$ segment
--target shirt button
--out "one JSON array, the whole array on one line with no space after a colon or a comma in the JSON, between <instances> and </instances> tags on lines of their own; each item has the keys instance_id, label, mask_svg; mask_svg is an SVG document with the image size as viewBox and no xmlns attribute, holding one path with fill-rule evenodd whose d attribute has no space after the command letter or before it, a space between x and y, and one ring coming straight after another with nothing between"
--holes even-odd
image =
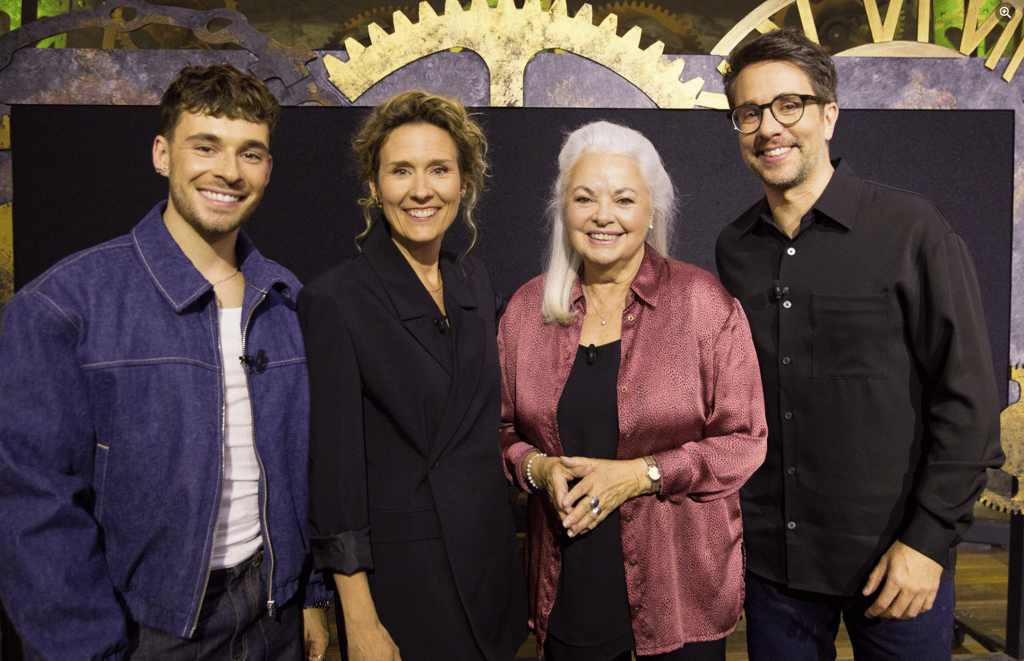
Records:
<instances>
[{"instance_id":1,"label":"shirt button","mask_svg":"<svg viewBox=\"0 0 1024 661\"><path fill-rule=\"evenodd\" d=\"M627 320L631 322L635 320L635 319L634 315L631 314L627 316Z\"/></svg>"},{"instance_id":2,"label":"shirt button","mask_svg":"<svg viewBox=\"0 0 1024 661\"><path fill-rule=\"evenodd\" d=\"M639 563L635 560L630 560L629 563L630 566L635 566Z\"/></svg>"},{"instance_id":3,"label":"shirt button","mask_svg":"<svg viewBox=\"0 0 1024 661\"><path fill-rule=\"evenodd\" d=\"M628 352L626 352L625 357L627 360L630 356L630 353Z\"/></svg>"},{"instance_id":4,"label":"shirt button","mask_svg":"<svg viewBox=\"0 0 1024 661\"><path fill-rule=\"evenodd\" d=\"M788 412L785 412L784 417L787 421L788 420L792 419L793 415L792 412L786 411Z\"/></svg>"},{"instance_id":5,"label":"shirt button","mask_svg":"<svg viewBox=\"0 0 1024 661\"><path fill-rule=\"evenodd\" d=\"M789 256L795 255L796 251L797 250L793 247L789 247L786 252Z\"/></svg>"},{"instance_id":6,"label":"shirt button","mask_svg":"<svg viewBox=\"0 0 1024 661\"><path fill-rule=\"evenodd\" d=\"M795 467L791 467L787 469L788 474L793 475L796 473L796 469Z\"/></svg>"},{"instance_id":7,"label":"shirt button","mask_svg":"<svg viewBox=\"0 0 1024 661\"><path fill-rule=\"evenodd\" d=\"M624 440L629 441L631 437L631 435L629 434L625 434L624 436Z\"/></svg>"},{"instance_id":8,"label":"shirt button","mask_svg":"<svg viewBox=\"0 0 1024 661\"><path fill-rule=\"evenodd\" d=\"M787 365L790 364L791 361L790 357L786 356L788 357L783 357L782 361L783 365Z\"/></svg>"},{"instance_id":9,"label":"shirt button","mask_svg":"<svg viewBox=\"0 0 1024 661\"><path fill-rule=\"evenodd\" d=\"M626 393L627 391L627 387L623 386L622 388L621 386L621 392Z\"/></svg>"},{"instance_id":10,"label":"shirt button","mask_svg":"<svg viewBox=\"0 0 1024 661\"><path fill-rule=\"evenodd\" d=\"M792 307L792 302L787 300L783 302L783 307L787 309L788 309Z\"/></svg>"},{"instance_id":11,"label":"shirt button","mask_svg":"<svg viewBox=\"0 0 1024 661\"><path fill-rule=\"evenodd\" d=\"M626 516L628 517L623 517L622 521L629 523L633 521L632 517L630 517Z\"/></svg>"},{"instance_id":12,"label":"shirt button","mask_svg":"<svg viewBox=\"0 0 1024 661\"><path fill-rule=\"evenodd\" d=\"M637 605L632 609L637 613L641 611L642 607L641 605Z\"/></svg>"},{"instance_id":13,"label":"shirt button","mask_svg":"<svg viewBox=\"0 0 1024 661\"><path fill-rule=\"evenodd\" d=\"M791 530L795 529L797 525L795 522L791 521L787 523L787 527L790 531Z\"/></svg>"}]
</instances>

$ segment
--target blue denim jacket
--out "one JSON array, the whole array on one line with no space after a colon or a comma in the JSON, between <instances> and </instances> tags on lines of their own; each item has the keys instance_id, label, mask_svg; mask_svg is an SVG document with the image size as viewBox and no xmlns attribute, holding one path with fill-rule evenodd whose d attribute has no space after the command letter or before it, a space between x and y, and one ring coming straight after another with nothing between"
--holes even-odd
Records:
<instances>
[{"instance_id":1,"label":"blue denim jacket","mask_svg":"<svg viewBox=\"0 0 1024 661\"><path fill-rule=\"evenodd\" d=\"M0 595L32 655L62 660L122 658L128 618L185 638L193 635L208 578L222 482L225 390L213 289L173 241L162 220L162 202L130 234L66 258L19 291L4 308L0 346ZM242 315L245 353L260 360L248 369L256 448L261 471L260 510L265 557L272 563L271 600L280 607L306 585L310 575L307 520L308 388L303 342L293 300L301 285L289 271L262 257L241 232L237 252L246 283ZM307 589L306 605L329 596L318 582Z\"/></svg>"}]
</instances>

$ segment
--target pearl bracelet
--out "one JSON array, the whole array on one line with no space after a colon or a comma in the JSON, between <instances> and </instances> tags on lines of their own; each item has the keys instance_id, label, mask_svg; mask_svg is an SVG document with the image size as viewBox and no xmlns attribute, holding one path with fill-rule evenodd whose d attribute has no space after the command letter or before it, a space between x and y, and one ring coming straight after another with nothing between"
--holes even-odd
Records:
<instances>
[{"instance_id":1,"label":"pearl bracelet","mask_svg":"<svg viewBox=\"0 0 1024 661\"><path fill-rule=\"evenodd\" d=\"M527 481L531 487L535 490L541 490L538 484L533 480L531 469L533 461L539 457L547 457L546 453L538 452L527 462L526 471L526 475Z\"/></svg>"}]
</instances>

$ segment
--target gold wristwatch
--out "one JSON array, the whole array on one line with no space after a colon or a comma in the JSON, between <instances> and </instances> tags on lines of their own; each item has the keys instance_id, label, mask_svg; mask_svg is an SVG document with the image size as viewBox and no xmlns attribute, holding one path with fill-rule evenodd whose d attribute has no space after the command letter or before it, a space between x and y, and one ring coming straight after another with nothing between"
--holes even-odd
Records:
<instances>
[{"instance_id":1,"label":"gold wristwatch","mask_svg":"<svg viewBox=\"0 0 1024 661\"><path fill-rule=\"evenodd\" d=\"M649 455L643 457L648 467L646 473L652 483L649 493L656 493L660 492L661 484L661 474L654 457Z\"/></svg>"}]
</instances>

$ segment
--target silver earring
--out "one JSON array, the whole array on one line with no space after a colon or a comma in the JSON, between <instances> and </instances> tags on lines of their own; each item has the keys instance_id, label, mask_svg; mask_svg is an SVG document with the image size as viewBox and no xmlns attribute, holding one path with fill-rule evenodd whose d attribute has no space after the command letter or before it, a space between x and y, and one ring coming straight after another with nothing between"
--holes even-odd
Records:
<instances>
[{"instance_id":1,"label":"silver earring","mask_svg":"<svg viewBox=\"0 0 1024 661\"><path fill-rule=\"evenodd\" d=\"M653 223L649 225L649 230L653 230L654 228Z\"/></svg>"}]
</instances>

